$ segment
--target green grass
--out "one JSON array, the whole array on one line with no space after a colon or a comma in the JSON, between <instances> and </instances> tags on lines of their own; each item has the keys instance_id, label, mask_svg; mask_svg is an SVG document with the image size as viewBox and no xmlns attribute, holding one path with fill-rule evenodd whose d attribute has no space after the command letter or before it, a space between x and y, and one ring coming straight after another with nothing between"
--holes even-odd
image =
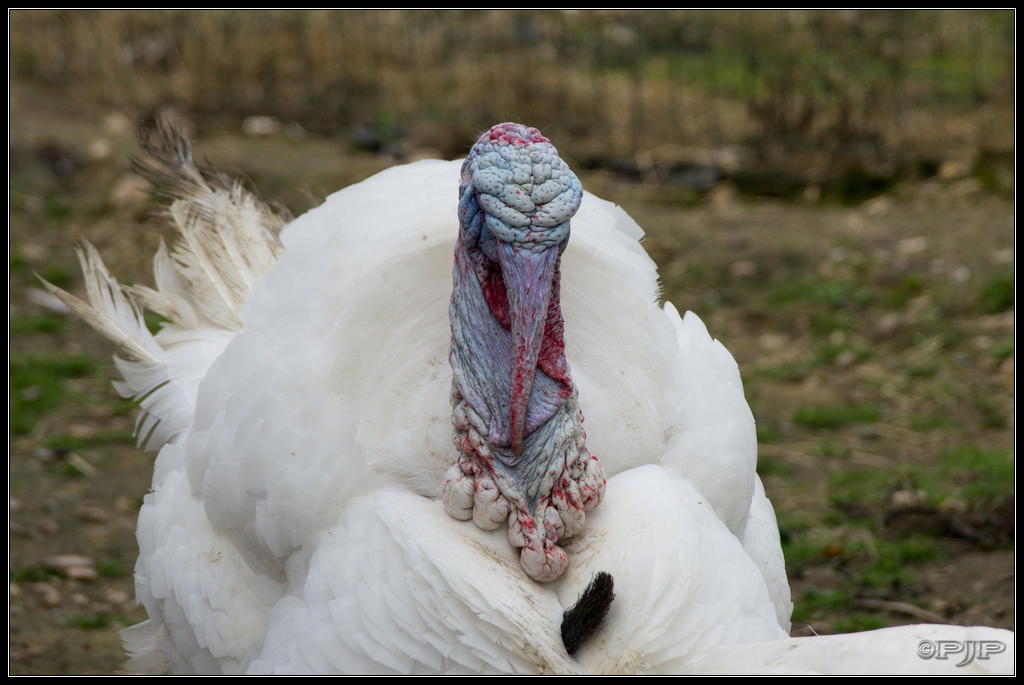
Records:
<instances>
[{"instance_id":1,"label":"green grass","mask_svg":"<svg viewBox=\"0 0 1024 685\"><path fill-rule=\"evenodd\" d=\"M113 624L115 619L107 615L88 613L69 616L65 619L66 626L89 630L103 629L107 628Z\"/></svg>"},{"instance_id":2,"label":"green grass","mask_svg":"<svg viewBox=\"0 0 1024 685\"><path fill-rule=\"evenodd\" d=\"M826 364L832 364L845 359L855 362L862 362L868 359L872 356L872 351L861 348L846 342L835 342L830 339L823 342L818 345L817 353L820 360Z\"/></svg>"},{"instance_id":3,"label":"green grass","mask_svg":"<svg viewBox=\"0 0 1024 685\"><path fill-rule=\"evenodd\" d=\"M838 633L845 633L858 632L877 629L886 627L886 622L879 618L876 614L860 611L848 615L835 621L833 625L833 630Z\"/></svg>"},{"instance_id":4,"label":"green grass","mask_svg":"<svg viewBox=\"0 0 1024 685\"><path fill-rule=\"evenodd\" d=\"M64 619L65 625L71 628L76 628L84 630L100 630L109 628L113 626L128 626L138 623L138 619L117 615L111 615L92 613L83 613L69 616Z\"/></svg>"},{"instance_id":5,"label":"green grass","mask_svg":"<svg viewBox=\"0 0 1024 685\"><path fill-rule=\"evenodd\" d=\"M756 430L757 442L760 444L765 444L778 442L783 439L784 435L782 431L776 428L758 423L755 428Z\"/></svg>"},{"instance_id":6,"label":"green grass","mask_svg":"<svg viewBox=\"0 0 1024 685\"><path fill-rule=\"evenodd\" d=\"M828 309L837 309L849 307L863 307L872 303L873 297L872 292L859 281L842 279L805 278L797 281L786 281L778 284L770 296L769 301L772 305L779 306L798 304L811 304L820 305Z\"/></svg>"},{"instance_id":7,"label":"green grass","mask_svg":"<svg viewBox=\"0 0 1024 685\"><path fill-rule=\"evenodd\" d=\"M803 595L802 600L794 608L791 621L795 624L810 620L821 614L844 611L849 605L852 598L848 589L844 588L831 588L823 590L810 589Z\"/></svg>"},{"instance_id":8,"label":"green grass","mask_svg":"<svg viewBox=\"0 0 1024 685\"><path fill-rule=\"evenodd\" d=\"M979 395L974 398L974 406L982 417L981 424L984 428L991 429L1003 429L1007 427L1009 423L1009 417L999 404L993 402L988 396Z\"/></svg>"},{"instance_id":9,"label":"green grass","mask_svg":"<svg viewBox=\"0 0 1024 685\"><path fill-rule=\"evenodd\" d=\"M42 582L65 577L63 573L53 569L43 564L35 564L14 569L10 575L14 582L23 584ZM98 576L110 578L115 577L129 577L133 571L131 566L118 561L106 559L96 560L95 568Z\"/></svg>"},{"instance_id":10,"label":"green grass","mask_svg":"<svg viewBox=\"0 0 1024 685\"><path fill-rule=\"evenodd\" d=\"M1001 274L992 277L984 286L979 296L979 309L982 314L997 314L1008 310L1014 305L1015 293L1014 277L1009 274Z\"/></svg>"},{"instance_id":11,"label":"green grass","mask_svg":"<svg viewBox=\"0 0 1024 685\"><path fill-rule=\"evenodd\" d=\"M843 468L830 473L828 477L829 501L832 505L840 505L846 503L860 503L876 499L879 493L889 489L893 486L893 478L891 474L868 469ZM841 523L841 519L848 519L844 513L836 523Z\"/></svg>"},{"instance_id":12,"label":"green grass","mask_svg":"<svg viewBox=\"0 0 1024 685\"><path fill-rule=\"evenodd\" d=\"M89 447L107 445L113 443L134 443L134 438L131 433L119 430L99 430L87 437L72 436L65 433L58 433L46 437L44 444L48 449L58 452L73 452L80 451Z\"/></svg>"},{"instance_id":13,"label":"green grass","mask_svg":"<svg viewBox=\"0 0 1024 685\"><path fill-rule=\"evenodd\" d=\"M915 565L941 558L941 553L937 551L934 537L922 535L911 535L895 541L872 539L871 559L852 576L853 583L858 587L891 590L897 590L916 581Z\"/></svg>"},{"instance_id":14,"label":"green grass","mask_svg":"<svg viewBox=\"0 0 1024 685\"><path fill-rule=\"evenodd\" d=\"M944 494L959 496L969 503L982 504L1004 497L1012 497L1015 490L1015 468L1013 454L1007 451L985 449L969 445L954 447L943 451L938 455L941 465L940 476L950 489Z\"/></svg>"},{"instance_id":15,"label":"green grass","mask_svg":"<svg viewBox=\"0 0 1024 685\"><path fill-rule=\"evenodd\" d=\"M924 362L926 363L914 364L906 369L906 374L912 378L930 378L936 376L939 371L939 364L932 362Z\"/></svg>"},{"instance_id":16,"label":"green grass","mask_svg":"<svg viewBox=\"0 0 1024 685\"><path fill-rule=\"evenodd\" d=\"M1003 361L1013 356L1015 348L1014 343L1009 341L996 344L992 351L992 357L999 361Z\"/></svg>"},{"instance_id":17,"label":"green grass","mask_svg":"<svg viewBox=\"0 0 1024 685\"><path fill-rule=\"evenodd\" d=\"M27 334L32 333L40 333L59 334L66 330L67 326L67 318L48 314L35 314L18 317L10 322L9 331L11 335Z\"/></svg>"},{"instance_id":18,"label":"green grass","mask_svg":"<svg viewBox=\"0 0 1024 685\"><path fill-rule=\"evenodd\" d=\"M901 484L909 483L925 492L929 504L935 506L951 496L963 501L972 509L1013 497L1015 490L1015 469L1013 455L1010 451L986 449L969 445L946 448L937 455L938 465L932 467L908 466L900 473L870 469L839 468L828 475L829 501L832 505L841 507L844 511L834 511L826 515L822 522L832 525L841 525L849 520L848 505L863 504L874 511L885 506L884 495Z\"/></svg>"},{"instance_id":19,"label":"green grass","mask_svg":"<svg viewBox=\"0 0 1024 685\"><path fill-rule=\"evenodd\" d=\"M807 405L798 407L794 412L792 419L795 424L813 430L833 431L852 424L876 422L881 418L881 411L876 405L868 403L853 403L841 405Z\"/></svg>"},{"instance_id":20,"label":"green grass","mask_svg":"<svg viewBox=\"0 0 1024 685\"><path fill-rule=\"evenodd\" d=\"M23 435L31 432L42 415L60 405L66 396L65 379L90 376L105 363L88 356L74 356L65 358L33 356L11 358L9 366L10 398L11 404L9 411L10 429L13 435Z\"/></svg>"},{"instance_id":21,"label":"green grass","mask_svg":"<svg viewBox=\"0 0 1024 685\"><path fill-rule=\"evenodd\" d=\"M906 589L917 582L917 566L946 557L939 549L936 538L915 533L896 540L885 540L865 529L855 529L847 526L832 529L806 528L784 540L783 545L787 568L792 573L799 573L802 568L824 564L833 566L841 572L842 581L832 587L808 589L794 606L793 624L812 620L825 615L842 614L843 618L832 627L837 632L867 629L863 621L880 621L876 615L851 611L855 598L862 596L886 596L903 597ZM882 627L882 622L870 627Z\"/></svg>"},{"instance_id":22,"label":"green grass","mask_svg":"<svg viewBox=\"0 0 1024 685\"><path fill-rule=\"evenodd\" d=\"M818 365L816 361L807 359L769 367L756 367L751 369L745 378L747 383L752 383L759 379L770 381L776 381L797 382L805 379L817 369Z\"/></svg>"},{"instance_id":23,"label":"green grass","mask_svg":"<svg viewBox=\"0 0 1024 685\"><path fill-rule=\"evenodd\" d=\"M810 565L822 562L826 559L826 551L830 538L822 538L826 533L822 530L814 528L805 523L793 525L780 520L779 524L784 556L787 568L791 570L798 570Z\"/></svg>"},{"instance_id":24,"label":"green grass","mask_svg":"<svg viewBox=\"0 0 1024 685\"><path fill-rule=\"evenodd\" d=\"M96 568L97 574L101 577L109 578L122 577L128 577L132 575L133 571L132 567L121 562L112 560L101 559L96 561Z\"/></svg>"},{"instance_id":25,"label":"green grass","mask_svg":"<svg viewBox=\"0 0 1024 685\"><path fill-rule=\"evenodd\" d=\"M73 277L66 267L56 264L48 264L41 269L40 277L52 284L62 288L68 288L78 278L77 274Z\"/></svg>"},{"instance_id":26,"label":"green grass","mask_svg":"<svg viewBox=\"0 0 1024 685\"><path fill-rule=\"evenodd\" d=\"M922 412L911 415L909 419L910 428L918 432L927 432L941 430L953 427L953 422L946 416L941 414L935 413Z\"/></svg>"},{"instance_id":27,"label":"green grass","mask_svg":"<svg viewBox=\"0 0 1024 685\"><path fill-rule=\"evenodd\" d=\"M910 273L897 283L886 290L883 295L883 302L887 307L895 309L901 308L906 305L909 301L925 292L926 281L924 276L918 273Z\"/></svg>"},{"instance_id":28,"label":"green grass","mask_svg":"<svg viewBox=\"0 0 1024 685\"><path fill-rule=\"evenodd\" d=\"M32 583L43 582L60 576L45 565L41 564L32 565L13 569L11 573L11 579L16 583L27 584Z\"/></svg>"}]
</instances>

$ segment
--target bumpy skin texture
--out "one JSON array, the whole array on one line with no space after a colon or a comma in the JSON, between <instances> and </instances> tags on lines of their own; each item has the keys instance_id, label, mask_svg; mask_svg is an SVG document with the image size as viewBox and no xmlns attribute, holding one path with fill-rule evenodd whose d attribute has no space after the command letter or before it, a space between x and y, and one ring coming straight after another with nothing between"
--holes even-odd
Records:
<instances>
[{"instance_id":1,"label":"bumpy skin texture","mask_svg":"<svg viewBox=\"0 0 1024 685\"><path fill-rule=\"evenodd\" d=\"M480 137L463 166L459 208L460 233L455 252L454 287L450 306L453 422L460 455L445 477L444 502L449 515L491 530L508 521L510 542L521 549L522 568L537 581L558 579L568 564L567 554L556 543L582 529L586 511L599 504L606 480L600 462L587 451L577 397L564 352L563 323L559 300L559 260L569 238L569 222L581 203L582 187L551 145L537 130L515 124L499 124Z\"/></svg>"}]
</instances>

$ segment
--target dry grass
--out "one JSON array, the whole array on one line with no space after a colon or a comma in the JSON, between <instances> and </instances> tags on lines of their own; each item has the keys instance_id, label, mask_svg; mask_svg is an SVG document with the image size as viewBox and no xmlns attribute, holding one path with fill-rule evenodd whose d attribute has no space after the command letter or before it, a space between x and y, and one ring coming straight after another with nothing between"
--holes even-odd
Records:
<instances>
[{"instance_id":1,"label":"dry grass","mask_svg":"<svg viewBox=\"0 0 1024 685\"><path fill-rule=\"evenodd\" d=\"M834 173L837 163L901 164L909 157L972 159L981 150L1012 147L1013 12L1009 11L940 12L518 11L323 11L155 10L125 11L19 10L11 13L11 58L15 78L60 89L76 99L143 113L172 103L207 121L257 114L272 115L330 135L359 126L373 129L383 142L398 135L456 157L473 133L500 119L532 122L569 148L562 152L583 160L631 157L641 150L668 157L693 156L692 149L745 148L773 166Z\"/></svg>"}]
</instances>

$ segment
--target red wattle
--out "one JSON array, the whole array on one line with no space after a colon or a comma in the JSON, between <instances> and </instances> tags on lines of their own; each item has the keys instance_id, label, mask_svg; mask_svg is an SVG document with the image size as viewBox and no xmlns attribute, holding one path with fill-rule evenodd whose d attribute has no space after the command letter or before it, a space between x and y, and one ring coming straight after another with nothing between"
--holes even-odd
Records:
<instances>
[{"instance_id":1,"label":"red wattle","mask_svg":"<svg viewBox=\"0 0 1024 685\"><path fill-rule=\"evenodd\" d=\"M559 303L560 277L559 268L556 267L551 301L548 307L544 331L538 357L537 367L548 376L562 385L562 397L569 397L572 385L564 348L564 323ZM492 314L501 326L507 330L511 329L511 320L506 289L500 267L497 262L488 262L481 286L483 294Z\"/></svg>"}]
</instances>

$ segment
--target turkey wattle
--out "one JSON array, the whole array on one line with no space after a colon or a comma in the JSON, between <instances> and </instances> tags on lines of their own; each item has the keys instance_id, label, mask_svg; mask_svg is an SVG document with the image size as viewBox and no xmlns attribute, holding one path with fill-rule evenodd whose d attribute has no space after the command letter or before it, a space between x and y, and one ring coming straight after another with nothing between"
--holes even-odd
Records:
<instances>
[{"instance_id":1,"label":"turkey wattle","mask_svg":"<svg viewBox=\"0 0 1024 685\"><path fill-rule=\"evenodd\" d=\"M453 415L460 458L447 472L443 495L447 513L458 519L472 519L480 528L491 529L508 523L511 543L522 549L522 568L537 581L550 581L563 574L569 559L557 542L580 531L587 511L599 503L606 482L600 462L587 451L578 401L565 354L564 326L560 303L560 260L570 236L570 221L582 201L582 186L549 141L536 130L511 123L493 127L474 145L463 166L459 197L459 230L454 259L454 286L450 308L452 333Z\"/></svg>"}]
</instances>

